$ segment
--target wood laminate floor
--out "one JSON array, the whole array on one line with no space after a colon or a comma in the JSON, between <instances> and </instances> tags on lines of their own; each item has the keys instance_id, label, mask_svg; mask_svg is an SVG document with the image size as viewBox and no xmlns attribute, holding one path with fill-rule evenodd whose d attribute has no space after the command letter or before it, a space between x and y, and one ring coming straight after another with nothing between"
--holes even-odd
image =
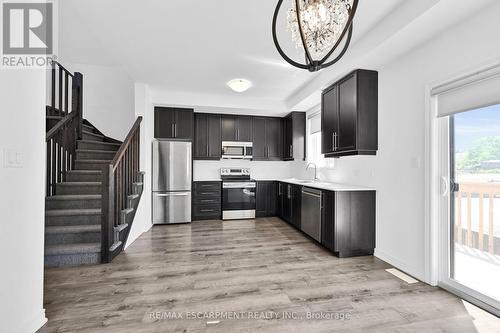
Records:
<instances>
[{"instance_id":1,"label":"wood laminate floor","mask_svg":"<svg viewBox=\"0 0 500 333\"><path fill-rule=\"evenodd\" d=\"M182 225L156 226L142 236L110 264L71 268L50 268L45 271L45 309L49 321L39 332L301 332L500 332L499 319L464 303L458 298L438 288L431 287L423 283L408 284L385 271L390 265L374 257L338 259L287 224L276 218L241 221L208 221ZM323 315L323 319L307 320L307 314L317 316Z\"/></svg>"}]
</instances>

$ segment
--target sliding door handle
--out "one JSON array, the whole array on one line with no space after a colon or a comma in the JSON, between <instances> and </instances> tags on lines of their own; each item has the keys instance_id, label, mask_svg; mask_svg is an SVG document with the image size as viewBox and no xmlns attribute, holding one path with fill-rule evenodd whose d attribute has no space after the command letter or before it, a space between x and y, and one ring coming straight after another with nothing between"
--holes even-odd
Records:
<instances>
[{"instance_id":1,"label":"sliding door handle","mask_svg":"<svg viewBox=\"0 0 500 333\"><path fill-rule=\"evenodd\" d=\"M445 197L446 196L449 194L449 181L447 177L443 176L441 176L440 179L440 192L441 196Z\"/></svg>"}]
</instances>

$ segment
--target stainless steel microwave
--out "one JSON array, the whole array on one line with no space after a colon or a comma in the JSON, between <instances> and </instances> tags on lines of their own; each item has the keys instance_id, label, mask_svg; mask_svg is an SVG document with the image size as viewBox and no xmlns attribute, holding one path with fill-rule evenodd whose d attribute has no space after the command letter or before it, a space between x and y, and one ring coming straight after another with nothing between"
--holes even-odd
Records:
<instances>
[{"instance_id":1,"label":"stainless steel microwave","mask_svg":"<svg viewBox=\"0 0 500 333\"><path fill-rule=\"evenodd\" d=\"M253 142L244 142L222 141L222 159L252 159L253 147Z\"/></svg>"}]
</instances>

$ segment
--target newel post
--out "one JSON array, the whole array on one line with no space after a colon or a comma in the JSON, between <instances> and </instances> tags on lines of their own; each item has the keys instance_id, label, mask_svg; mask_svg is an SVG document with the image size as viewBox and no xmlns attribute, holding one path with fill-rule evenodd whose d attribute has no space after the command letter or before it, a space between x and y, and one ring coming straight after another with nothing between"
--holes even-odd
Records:
<instances>
[{"instance_id":1,"label":"newel post","mask_svg":"<svg viewBox=\"0 0 500 333\"><path fill-rule=\"evenodd\" d=\"M78 111L78 116L77 137L78 139L82 139L82 133L83 111L83 74L75 71L72 85L73 97L72 95L73 103L73 111Z\"/></svg>"},{"instance_id":2,"label":"newel post","mask_svg":"<svg viewBox=\"0 0 500 333\"><path fill-rule=\"evenodd\" d=\"M101 233L102 236L101 241L101 259L102 263L109 263L111 259L110 256L110 248L113 242L114 220L115 212L114 202L115 204L114 195L115 194L114 187L114 174L113 165L109 164L104 166L102 170L102 190Z\"/></svg>"}]
</instances>

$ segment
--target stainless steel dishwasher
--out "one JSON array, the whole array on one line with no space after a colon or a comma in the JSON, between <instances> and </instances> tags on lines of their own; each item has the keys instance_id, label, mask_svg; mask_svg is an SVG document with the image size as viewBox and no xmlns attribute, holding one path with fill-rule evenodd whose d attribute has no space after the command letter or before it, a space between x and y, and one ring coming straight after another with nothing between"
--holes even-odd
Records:
<instances>
[{"instance_id":1,"label":"stainless steel dishwasher","mask_svg":"<svg viewBox=\"0 0 500 333\"><path fill-rule=\"evenodd\" d=\"M322 191L313 188L303 187L302 192L302 213L301 230L308 235L317 241L321 243L322 211Z\"/></svg>"}]
</instances>

